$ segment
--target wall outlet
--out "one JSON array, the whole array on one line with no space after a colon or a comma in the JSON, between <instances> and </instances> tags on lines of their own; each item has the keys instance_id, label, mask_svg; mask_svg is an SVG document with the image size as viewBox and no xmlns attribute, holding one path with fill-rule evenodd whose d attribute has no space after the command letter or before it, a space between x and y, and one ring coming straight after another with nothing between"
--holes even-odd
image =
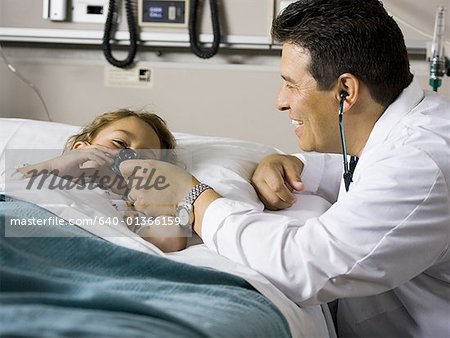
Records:
<instances>
[{"instance_id":1,"label":"wall outlet","mask_svg":"<svg viewBox=\"0 0 450 338\"><path fill-rule=\"evenodd\" d=\"M72 22L97 23L105 23L108 11L109 1L107 0L72 0Z\"/></svg>"},{"instance_id":2,"label":"wall outlet","mask_svg":"<svg viewBox=\"0 0 450 338\"><path fill-rule=\"evenodd\" d=\"M104 83L106 87L112 87L135 88L151 88L153 85L153 71L150 67L140 64L135 67L130 69L123 69L110 66L106 66L104 70Z\"/></svg>"}]
</instances>

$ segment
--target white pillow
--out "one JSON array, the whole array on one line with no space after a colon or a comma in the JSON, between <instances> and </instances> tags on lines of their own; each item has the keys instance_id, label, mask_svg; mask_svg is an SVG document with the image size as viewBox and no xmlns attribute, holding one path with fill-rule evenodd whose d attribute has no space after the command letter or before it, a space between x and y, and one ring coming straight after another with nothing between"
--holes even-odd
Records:
<instances>
[{"instance_id":1,"label":"white pillow","mask_svg":"<svg viewBox=\"0 0 450 338\"><path fill-rule=\"evenodd\" d=\"M267 155L279 152L276 148L261 144L229 138L202 136L183 133L174 133L178 144L179 159L197 179L212 186L218 193L225 197L250 203L262 211L263 206L250 182L252 174L260 160ZM77 132L81 127L71 125L52 122L23 119L0 118L0 192L4 192L5 172L5 157L7 157L6 163L8 168L23 164L23 159L7 149L53 149L53 151L35 153L36 157L43 156L53 157L60 154L68 137ZM299 195L297 203L291 208L282 212L290 216L305 219L315 216L323 212L329 207L329 203L317 196L309 195ZM29 163L36 163L36 160L30 159ZM297 213L301 210L303 211L303 216Z\"/></svg>"},{"instance_id":2,"label":"white pillow","mask_svg":"<svg viewBox=\"0 0 450 338\"><path fill-rule=\"evenodd\" d=\"M263 157L280 151L275 148L260 144L234 139L219 137L210 137L176 133L180 160L184 163L192 163L189 171L198 179L202 182L212 186L222 196L241 201L245 201L251 203L259 208L263 205L258 198L257 195L250 182L251 177L257 165Z\"/></svg>"},{"instance_id":3,"label":"white pillow","mask_svg":"<svg viewBox=\"0 0 450 338\"><path fill-rule=\"evenodd\" d=\"M255 143L228 138L200 136L183 133L174 133L177 140L179 159L197 179L212 186L221 194L226 197L261 205L253 188L249 182L252 174L258 162L265 156L279 151L275 148ZM68 137L77 132L81 127L71 125L52 122L22 119L0 118L0 172L5 172L5 166L9 168L19 166L25 161L20 156L20 149L53 149L53 151L46 151L34 152L41 160L55 156L61 152ZM27 158L27 163L36 163L36 159ZM4 173L0 181L0 186L4 178Z\"/></svg>"},{"instance_id":4,"label":"white pillow","mask_svg":"<svg viewBox=\"0 0 450 338\"><path fill-rule=\"evenodd\" d=\"M27 163L36 163L38 158L43 161L46 154L54 154L54 156L60 154L68 137L78 131L80 127L71 125L52 122L23 119L0 118L0 187L4 185L5 173L5 169L17 167ZM29 149L52 149L53 151L30 152ZM30 154L36 156L36 158L26 158L24 161L24 155L29 156Z\"/></svg>"},{"instance_id":5,"label":"white pillow","mask_svg":"<svg viewBox=\"0 0 450 338\"><path fill-rule=\"evenodd\" d=\"M3 159L5 149L62 149L64 144L68 137L77 132L81 127L61 123L24 119L0 118L0 155Z\"/></svg>"}]
</instances>

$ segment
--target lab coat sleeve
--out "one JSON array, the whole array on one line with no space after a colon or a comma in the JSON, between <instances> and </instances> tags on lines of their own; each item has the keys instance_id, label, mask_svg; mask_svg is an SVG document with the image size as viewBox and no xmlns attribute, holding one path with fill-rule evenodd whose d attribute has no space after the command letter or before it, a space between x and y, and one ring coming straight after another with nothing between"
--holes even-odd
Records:
<instances>
[{"instance_id":1,"label":"lab coat sleeve","mask_svg":"<svg viewBox=\"0 0 450 338\"><path fill-rule=\"evenodd\" d=\"M334 154L310 153L298 153L294 155L304 163L304 168L301 174L301 178L305 185L304 191L313 193L322 197L331 203L336 202L343 170L342 155Z\"/></svg>"},{"instance_id":2,"label":"lab coat sleeve","mask_svg":"<svg viewBox=\"0 0 450 338\"><path fill-rule=\"evenodd\" d=\"M396 287L420 274L435 262L448 250L449 236L449 195L443 173L426 154L414 148L408 149L402 147L398 150L387 149L372 157L370 161L361 161L358 165L350 191L346 193L323 215L308 220L303 224L294 218L286 217L281 214L269 214L254 209L251 205L223 198L215 201L208 207L203 220L202 237L208 247L233 260L249 266L260 272L296 303L307 305L328 302L336 298L366 296L380 293Z\"/></svg>"}]
</instances>

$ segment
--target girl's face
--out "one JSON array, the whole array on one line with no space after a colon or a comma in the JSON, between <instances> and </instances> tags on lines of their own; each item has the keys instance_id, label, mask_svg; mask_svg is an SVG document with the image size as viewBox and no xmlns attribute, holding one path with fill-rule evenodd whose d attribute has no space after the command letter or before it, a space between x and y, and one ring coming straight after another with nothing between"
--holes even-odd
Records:
<instances>
[{"instance_id":1,"label":"girl's face","mask_svg":"<svg viewBox=\"0 0 450 338\"><path fill-rule=\"evenodd\" d=\"M145 151L145 156L138 156L141 158L145 158L160 159L161 155L161 143L158 136L154 130L149 124L137 117L132 116L130 117L126 117L111 123L102 129L98 133L91 142L90 145L98 145L113 149L119 149L130 148L134 150L140 149ZM80 141L75 143L73 148L75 149L84 147L89 144Z\"/></svg>"}]
</instances>

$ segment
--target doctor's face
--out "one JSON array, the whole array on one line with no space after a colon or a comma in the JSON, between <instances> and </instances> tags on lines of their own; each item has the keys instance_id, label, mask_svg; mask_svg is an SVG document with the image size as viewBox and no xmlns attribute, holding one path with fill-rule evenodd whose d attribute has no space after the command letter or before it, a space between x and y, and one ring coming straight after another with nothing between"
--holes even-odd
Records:
<instances>
[{"instance_id":1,"label":"doctor's face","mask_svg":"<svg viewBox=\"0 0 450 338\"><path fill-rule=\"evenodd\" d=\"M277 100L277 108L282 111L289 111L289 117L295 126L294 131L298 138L300 148L305 151L330 152L339 152L341 148L338 121L338 107L335 95L335 91L331 90L327 91L322 91L318 89L317 83L308 70L308 66L310 63L310 56L308 51L294 44L287 43L283 45L280 69L283 81Z\"/></svg>"}]
</instances>

